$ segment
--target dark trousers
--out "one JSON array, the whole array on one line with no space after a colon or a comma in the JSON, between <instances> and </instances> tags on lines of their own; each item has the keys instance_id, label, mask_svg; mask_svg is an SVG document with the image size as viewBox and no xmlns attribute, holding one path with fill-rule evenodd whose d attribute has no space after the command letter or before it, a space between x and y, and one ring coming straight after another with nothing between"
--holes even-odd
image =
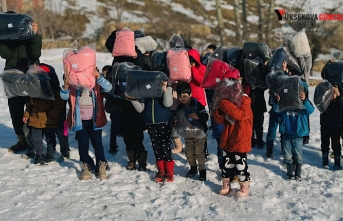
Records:
<instances>
[{"instance_id":1,"label":"dark trousers","mask_svg":"<svg viewBox=\"0 0 343 221\"><path fill-rule=\"evenodd\" d=\"M27 103L28 99L28 97L14 97L12 98L8 98L8 104L10 115L12 122L13 127L15 131L16 135L24 135L23 129L23 125L24 125L22 118L23 119L25 104Z\"/></svg>"},{"instance_id":2,"label":"dark trousers","mask_svg":"<svg viewBox=\"0 0 343 221\"><path fill-rule=\"evenodd\" d=\"M111 123L110 140L110 145L111 143L116 144L116 138L118 134L119 130L120 117L120 113L118 112L111 112L110 115Z\"/></svg>"},{"instance_id":3,"label":"dark trousers","mask_svg":"<svg viewBox=\"0 0 343 221\"><path fill-rule=\"evenodd\" d=\"M161 160L168 161L168 162L173 161L170 145L170 129L169 124L165 123L161 123L157 124L153 124L147 125L147 129L150 136L150 137L156 160L157 161Z\"/></svg>"},{"instance_id":4,"label":"dark trousers","mask_svg":"<svg viewBox=\"0 0 343 221\"><path fill-rule=\"evenodd\" d=\"M133 151L138 159L139 157L141 152L145 151L145 148L143 144L144 136L144 134L142 130L135 130L134 125L133 126L131 131L123 131L123 136L124 142L126 146L126 151Z\"/></svg>"},{"instance_id":5,"label":"dark trousers","mask_svg":"<svg viewBox=\"0 0 343 221\"><path fill-rule=\"evenodd\" d=\"M47 148L46 154L49 154L54 155L56 147L56 140L55 136L56 130L55 128L46 128L42 129L42 128L29 127L29 133L30 139L33 149L35 152L35 154L40 155L44 154L43 138L44 134L46 136Z\"/></svg>"},{"instance_id":6,"label":"dark trousers","mask_svg":"<svg viewBox=\"0 0 343 221\"><path fill-rule=\"evenodd\" d=\"M340 141L341 137L342 129L341 127L327 127L321 126L320 131L321 129L321 151L324 152L328 153L330 148L330 139L331 141L331 145L335 156L341 156L341 146Z\"/></svg>"},{"instance_id":7,"label":"dark trousers","mask_svg":"<svg viewBox=\"0 0 343 221\"><path fill-rule=\"evenodd\" d=\"M222 163L222 178L229 178L231 182L233 180L236 174L240 182L250 181L250 173L248 172L247 155L246 153L228 152L225 151L224 157Z\"/></svg>"},{"instance_id":8,"label":"dark trousers","mask_svg":"<svg viewBox=\"0 0 343 221\"><path fill-rule=\"evenodd\" d=\"M218 163L220 167L221 167L223 159L223 150L220 146L221 140L219 136L217 139L216 137L217 147L217 153Z\"/></svg>"},{"instance_id":9,"label":"dark trousers","mask_svg":"<svg viewBox=\"0 0 343 221\"><path fill-rule=\"evenodd\" d=\"M82 120L82 130L76 132L76 134L78 138L78 149L80 157L80 161L84 163L87 163L92 169L93 170L97 171L98 170L100 161L105 162L107 162L105 158L104 149L102 143L102 130L94 130L93 120ZM89 155L89 141L91 141L91 143L94 149L95 159L96 157L96 162L95 164L93 160Z\"/></svg>"},{"instance_id":10,"label":"dark trousers","mask_svg":"<svg viewBox=\"0 0 343 221\"><path fill-rule=\"evenodd\" d=\"M186 155L188 163L189 163L191 167L194 166L198 166L199 168L199 170L201 170L205 169L205 142L207 141L207 137L199 139L191 138L185 138Z\"/></svg>"},{"instance_id":11,"label":"dark trousers","mask_svg":"<svg viewBox=\"0 0 343 221\"><path fill-rule=\"evenodd\" d=\"M273 153L274 141L275 140L278 127L279 123L278 122L278 113L277 113L272 109L270 109L269 114L269 123L267 137L266 139L267 153Z\"/></svg>"},{"instance_id":12,"label":"dark trousers","mask_svg":"<svg viewBox=\"0 0 343 221\"><path fill-rule=\"evenodd\" d=\"M252 139L254 139L254 134L255 132L257 144L260 145L258 144L262 145L263 143L263 129L264 117L264 113L253 113L253 134Z\"/></svg>"},{"instance_id":13,"label":"dark trousers","mask_svg":"<svg viewBox=\"0 0 343 221\"><path fill-rule=\"evenodd\" d=\"M64 126L60 127L60 125L56 130L56 134L58 138L60 146L60 151L62 155L63 155L70 151L69 142L68 136L64 136Z\"/></svg>"}]
</instances>

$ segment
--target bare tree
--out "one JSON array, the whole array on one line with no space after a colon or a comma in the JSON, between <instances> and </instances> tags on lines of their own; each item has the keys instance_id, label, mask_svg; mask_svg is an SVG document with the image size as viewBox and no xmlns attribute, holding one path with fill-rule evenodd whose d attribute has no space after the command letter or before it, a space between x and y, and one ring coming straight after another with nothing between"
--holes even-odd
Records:
<instances>
[{"instance_id":1,"label":"bare tree","mask_svg":"<svg viewBox=\"0 0 343 221\"><path fill-rule=\"evenodd\" d=\"M264 5L263 0L257 0L258 10L258 15L259 19L258 24L258 39L260 42L264 42L264 9L263 11Z\"/></svg>"},{"instance_id":2,"label":"bare tree","mask_svg":"<svg viewBox=\"0 0 343 221\"><path fill-rule=\"evenodd\" d=\"M237 43L241 41L242 40L241 29L241 20L239 14L240 14L239 10L240 10L239 4L239 0L234 0L234 9L235 19L236 27L235 25L236 39Z\"/></svg>"},{"instance_id":3,"label":"bare tree","mask_svg":"<svg viewBox=\"0 0 343 221\"><path fill-rule=\"evenodd\" d=\"M247 40L247 32L248 34L247 28L248 24L247 19L246 1L247 0L242 0L242 16L243 32L243 40Z\"/></svg>"},{"instance_id":4,"label":"bare tree","mask_svg":"<svg viewBox=\"0 0 343 221\"><path fill-rule=\"evenodd\" d=\"M270 47L271 41L271 37L272 27L273 21L272 23L273 18L273 14L275 18L274 12L275 4L275 0L269 0L268 16L266 29L265 36L266 41L267 45L269 45Z\"/></svg>"},{"instance_id":5,"label":"bare tree","mask_svg":"<svg viewBox=\"0 0 343 221\"><path fill-rule=\"evenodd\" d=\"M224 45L224 41L223 37L224 38L223 34L224 28L223 18L221 8L221 0L216 0L216 4L217 20L218 24L217 29L218 27L218 32L220 39L220 45L222 46Z\"/></svg>"}]
</instances>

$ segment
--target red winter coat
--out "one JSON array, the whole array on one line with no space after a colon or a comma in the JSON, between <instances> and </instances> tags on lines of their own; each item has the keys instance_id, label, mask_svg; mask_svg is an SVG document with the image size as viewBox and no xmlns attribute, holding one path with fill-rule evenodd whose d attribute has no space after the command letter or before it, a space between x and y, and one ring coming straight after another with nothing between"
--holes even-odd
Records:
<instances>
[{"instance_id":1,"label":"red winter coat","mask_svg":"<svg viewBox=\"0 0 343 221\"><path fill-rule=\"evenodd\" d=\"M221 135L221 142L220 147L224 150L228 152L232 152L245 153L250 151L251 149L252 126L253 116L251 108L251 99L246 95L242 95L242 101L240 109L234 104L228 100L224 99L220 101L220 106L219 110L223 112L224 114L219 114L217 109L213 113L214 121L219 124L224 124L224 128ZM236 121L233 125L225 119L225 113L230 116Z\"/></svg>"},{"instance_id":2,"label":"red winter coat","mask_svg":"<svg viewBox=\"0 0 343 221\"><path fill-rule=\"evenodd\" d=\"M189 49L188 52L189 56L193 57L197 62L199 65L198 67L192 66L191 69L192 75L192 79L190 83L191 88L192 92L192 97L193 97L199 101L203 106L207 106L206 97L204 88L201 88L200 86L203 80L206 70L206 66L201 63L200 60L200 56L199 52L195 49Z\"/></svg>"}]
</instances>

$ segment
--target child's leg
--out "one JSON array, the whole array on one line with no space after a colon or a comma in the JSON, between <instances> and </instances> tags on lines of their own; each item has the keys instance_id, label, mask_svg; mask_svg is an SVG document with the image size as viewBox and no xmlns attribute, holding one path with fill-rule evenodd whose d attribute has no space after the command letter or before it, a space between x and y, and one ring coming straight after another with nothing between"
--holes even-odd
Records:
<instances>
[{"instance_id":1,"label":"child's leg","mask_svg":"<svg viewBox=\"0 0 343 221\"><path fill-rule=\"evenodd\" d=\"M267 156L273 157L273 151L274 141L276 137L276 134L278 126L277 117L277 113L276 113L271 109L269 112L269 123L267 137L267 144L266 142L267 150Z\"/></svg>"},{"instance_id":2,"label":"child's leg","mask_svg":"<svg viewBox=\"0 0 343 221\"><path fill-rule=\"evenodd\" d=\"M219 167L221 168L222 163L223 159L223 150L224 149L220 148L220 144L221 142L220 137L218 138L216 138L217 146L217 155Z\"/></svg>"},{"instance_id":3,"label":"child's leg","mask_svg":"<svg viewBox=\"0 0 343 221\"><path fill-rule=\"evenodd\" d=\"M328 168L329 161L328 160L329 153L330 139L330 129L329 127L325 127L321 126L320 130L321 136L321 143L322 161L323 167Z\"/></svg>"},{"instance_id":4,"label":"child's leg","mask_svg":"<svg viewBox=\"0 0 343 221\"><path fill-rule=\"evenodd\" d=\"M56 147L56 139L55 135L56 131L56 128L46 128L45 131L45 135L47 144L47 148L46 155L50 155L53 156L55 155Z\"/></svg>"},{"instance_id":5,"label":"child's leg","mask_svg":"<svg viewBox=\"0 0 343 221\"><path fill-rule=\"evenodd\" d=\"M65 136L64 131L64 126L59 126L56 131L57 136L59 141L60 147L60 151L63 156L69 157L70 148L69 145L69 141L68 136Z\"/></svg>"},{"instance_id":6,"label":"child's leg","mask_svg":"<svg viewBox=\"0 0 343 221\"><path fill-rule=\"evenodd\" d=\"M111 112L110 115L111 122L110 133L110 150L108 150L112 153L116 153L118 150L117 139L117 135L119 131L119 130L120 112Z\"/></svg>"},{"instance_id":7,"label":"child's leg","mask_svg":"<svg viewBox=\"0 0 343 221\"><path fill-rule=\"evenodd\" d=\"M229 178L230 181L233 181L234 177L236 174L236 161L235 156L232 152L228 152L224 151L223 154L223 159L221 168L222 172L222 178Z\"/></svg>"},{"instance_id":8,"label":"child's leg","mask_svg":"<svg viewBox=\"0 0 343 221\"><path fill-rule=\"evenodd\" d=\"M250 173L248 172L247 155L246 153L234 153L235 158L236 162L236 166L238 178L240 182L245 182L250 181Z\"/></svg>"},{"instance_id":9,"label":"child's leg","mask_svg":"<svg viewBox=\"0 0 343 221\"><path fill-rule=\"evenodd\" d=\"M43 133L42 129L31 127L30 128L31 138L31 142L34 148L36 155L40 155L44 154L43 137Z\"/></svg>"},{"instance_id":10,"label":"child's leg","mask_svg":"<svg viewBox=\"0 0 343 221\"><path fill-rule=\"evenodd\" d=\"M332 147L334 154L334 161L335 169L341 169L341 150L340 137L342 129L340 128L331 128L331 137Z\"/></svg>"},{"instance_id":11,"label":"child's leg","mask_svg":"<svg viewBox=\"0 0 343 221\"><path fill-rule=\"evenodd\" d=\"M191 138L187 139L186 137L185 142L186 150L186 154L187 160L191 167L197 167L197 164L195 156L195 139L189 139Z\"/></svg>"},{"instance_id":12,"label":"child's leg","mask_svg":"<svg viewBox=\"0 0 343 221\"><path fill-rule=\"evenodd\" d=\"M342 129L340 128L330 128L331 139L332 147L333 153L334 151L334 156L340 157L341 155L341 148L340 137Z\"/></svg>"},{"instance_id":13,"label":"child's leg","mask_svg":"<svg viewBox=\"0 0 343 221\"><path fill-rule=\"evenodd\" d=\"M302 137L298 138L294 138L293 140L294 155L294 161L295 169L294 167L295 173L295 178L297 181L301 181L302 180L301 175L302 157L302 156L303 138Z\"/></svg>"},{"instance_id":14,"label":"child's leg","mask_svg":"<svg viewBox=\"0 0 343 221\"><path fill-rule=\"evenodd\" d=\"M263 129L264 117L264 113L255 113L254 116L254 128L256 136L256 140L258 148L262 149L264 147L263 134Z\"/></svg>"},{"instance_id":15,"label":"child's leg","mask_svg":"<svg viewBox=\"0 0 343 221\"><path fill-rule=\"evenodd\" d=\"M102 131L101 129L99 130L94 130L89 133L90 137L90 140L94 149L94 152L96 160L96 170L98 170L100 164L100 160L102 162L107 162L105 157L104 150L102 142Z\"/></svg>"},{"instance_id":16,"label":"child's leg","mask_svg":"<svg viewBox=\"0 0 343 221\"><path fill-rule=\"evenodd\" d=\"M156 161L164 160L164 157L163 157L160 145L159 134L158 134L156 129L156 125L152 124L151 125L147 125L147 129L148 133L150 136L151 141L153 150L154 150L154 153Z\"/></svg>"},{"instance_id":17,"label":"child's leg","mask_svg":"<svg viewBox=\"0 0 343 221\"><path fill-rule=\"evenodd\" d=\"M283 135L282 144L283 142L284 152L284 162L287 164L293 164L293 152L292 137L286 136L288 135Z\"/></svg>"},{"instance_id":18,"label":"child's leg","mask_svg":"<svg viewBox=\"0 0 343 221\"><path fill-rule=\"evenodd\" d=\"M170 146L170 128L168 124L166 123L161 123L157 125L157 131L158 131L160 135L158 139L159 145L161 152L163 155L163 159L166 161L173 161L172 154Z\"/></svg>"},{"instance_id":19,"label":"child's leg","mask_svg":"<svg viewBox=\"0 0 343 221\"><path fill-rule=\"evenodd\" d=\"M207 140L207 136L206 138L198 139L194 139L194 153L195 157L198 162L199 171L205 169L205 144Z\"/></svg>"},{"instance_id":20,"label":"child's leg","mask_svg":"<svg viewBox=\"0 0 343 221\"><path fill-rule=\"evenodd\" d=\"M84 163L87 163L89 167L93 170L95 170L95 165L93 160L89 155L89 142L90 136L89 131L92 131L93 129L93 124L92 120L82 120L82 130L78 131L76 131L76 135L78 138L78 149L80 157L80 161Z\"/></svg>"}]
</instances>

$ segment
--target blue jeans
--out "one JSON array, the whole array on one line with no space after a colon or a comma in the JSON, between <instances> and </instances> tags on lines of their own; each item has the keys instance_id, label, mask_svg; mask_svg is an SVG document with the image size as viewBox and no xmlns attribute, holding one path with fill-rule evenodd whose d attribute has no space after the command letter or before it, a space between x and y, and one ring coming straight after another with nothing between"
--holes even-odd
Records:
<instances>
[{"instance_id":1,"label":"blue jeans","mask_svg":"<svg viewBox=\"0 0 343 221\"><path fill-rule=\"evenodd\" d=\"M78 138L78 149L80 157L80 161L84 163L87 163L92 169L93 170L98 171L99 165L100 165L100 161L105 162L107 162L105 158L104 149L102 143L102 130L94 130L93 126L94 128L93 120L82 120L82 130L76 131L76 134ZM94 163L93 157L89 156L89 147L90 141L94 149L94 153L96 162Z\"/></svg>"},{"instance_id":2,"label":"blue jeans","mask_svg":"<svg viewBox=\"0 0 343 221\"><path fill-rule=\"evenodd\" d=\"M302 151L303 141L303 137L297 137L286 135L284 133L282 141L284 149L284 155L285 157L284 162L287 164L302 164Z\"/></svg>"},{"instance_id":3,"label":"blue jeans","mask_svg":"<svg viewBox=\"0 0 343 221\"><path fill-rule=\"evenodd\" d=\"M266 139L267 153L273 153L273 151L274 141L276 137L276 133L278 128L278 113L276 113L272 108L269 112L269 123L267 137Z\"/></svg>"}]
</instances>

